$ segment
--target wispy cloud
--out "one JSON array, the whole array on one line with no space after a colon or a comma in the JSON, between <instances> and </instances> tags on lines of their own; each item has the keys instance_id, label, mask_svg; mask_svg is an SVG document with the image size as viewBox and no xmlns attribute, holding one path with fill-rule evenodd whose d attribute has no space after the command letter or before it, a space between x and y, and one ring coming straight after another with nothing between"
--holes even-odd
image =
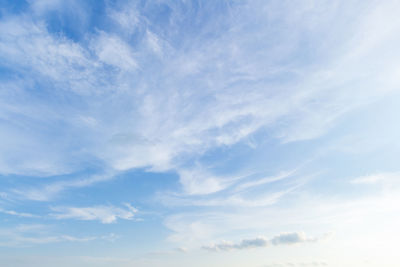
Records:
<instances>
[{"instance_id":1,"label":"wispy cloud","mask_svg":"<svg viewBox=\"0 0 400 267\"><path fill-rule=\"evenodd\" d=\"M0 228L0 246L5 247L27 247L35 245L54 243L65 242L87 242L97 240L115 240L116 236L112 234L100 236L78 237L69 235L57 234L52 233L51 227L46 225L38 224L24 224L9 228Z\"/></svg>"},{"instance_id":2,"label":"wispy cloud","mask_svg":"<svg viewBox=\"0 0 400 267\"><path fill-rule=\"evenodd\" d=\"M22 212L18 212L13 210L9 210L0 208L0 213L2 213L15 216L19 217L32 218L39 218L40 216L29 213Z\"/></svg>"},{"instance_id":3,"label":"wispy cloud","mask_svg":"<svg viewBox=\"0 0 400 267\"><path fill-rule=\"evenodd\" d=\"M20 199L25 199L39 201L48 201L56 197L65 190L72 188L77 188L86 187L96 183L103 182L109 180L113 178L113 173L104 173L106 174L91 175L87 178L77 179L66 179L62 181L55 182L46 184L41 186L37 186L32 188L28 188L14 189L9 192L8 197L10 198L12 197Z\"/></svg>"},{"instance_id":4,"label":"wispy cloud","mask_svg":"<svg viewBox=\"0 0 400 267\"><path fill-rule=\"evenodd\" d=\"M137 67L137 63L135 59L131 50L130 46L122 40L117 36L114 36L101 32L97 38L92 41L94 50L100 62L116 67L124 71L135 71Z\"/></svg>"},{"instance_id":5,"label":"wispy cloud","mask_svg":"<svg viewBox=\"0 0 400 267\"><path fill-rule=\"evenodd\" d=\"M167 194L163 194L157 197L164 205L169 206L192 206L215 207L256 207L269 206L275 204L283 197L295 190L298 186L293 186L295 187L288 188L281 191L275 191L270 193L258 194L256 196L252 196L239 194L230 194L230 192L222 195L217 196L195 197L191 195L187 197Z\"/></svg>"},{"instance_id":6,"label":"wispy cloud","mask_svg":"<svg viewBox=\"0 0 400 267\"><path fill-rule=\"evenodd\" d=\"M329 154L338 134L347 131L356 140L360 135L352 132L353 122L366 118L374 125L368 114L380 110L375 103L384 99L398 99L400 84L400 32L399 2L394 0L381 1L250 1L77 1L24 1L23 9L0 8L0 175L2 175L1 212L7 221L50 218L26 212L30 204L43 208L38 214L48 214L48 201L53 201L50 219L58 223L81 223L85 221L107 224L134 219L138 211L129 204L122 206L94 204L84 207L71 202L67 190L78 190L136 171L172 174L167 193L165 183L146 179L150 185L141 191L152 208L162 211L159 223L169 230L167 240L174 242L174 247L197 247L222 237L232 239L233 233L275 233L305 225L305 229L337 227L342 228L367 225L382 212L389 218L398 219L398 172L374 172L371 168L382 170L395 169L378 161L373 164L363 161L366 175L344 182L350 188L385 188L390 193L363 199L344 196L348 191L335 192L334 171L314 183L304 177L328 165L327 161L341 156ZM0 230L5 242L15 245L98 240L104 237L78 237L43 231L38 227L31 231L16 228ZM216 243L206 247L211 250L236 250L259 247L309 243L317 240L297 231L268 238L262 237ZM324 159L301 170L292 167L308 158L318 149ZM398 149L398 134L394 131L389 149ZM106 194L101 200L114 204L115 194ZM397 125L395 118L389 123L382 116L381 123ZM344 146L357 150L350 139ZM368 137L358 147L368 144L372 138ZM393 105L393 114L398 114L398 105ZM129 202L135 203L136 196L129 196Z\"/></svg>"},{"instance_id":7,"label":"wispy cloud","mask_svg":"<svg viewBox=\"0 0 400 267\"><path fill-rule=\"evenodd\" d=\"M224 182L213 178L212 171L207 177L199 178L184 171L183 165L197 159L211 149L236 144L263 129L269 129L272 135L284 142L308 139L320 136L333 126L338 118L363 104L369 103L394 88L393 82L387 83L385 63L381 69L374 68L380 78L366 84L362 79L372 71L359 62L360 57L377 57L377 48L385 44L385 40L392 38L389 32L380 34L380 38L362 38L362 32L368 29L368 36L374 36L377 27L368 28L370 17L380 17L382 25L397 25L378 13L368 10L361 14L357 23L344 32L335 29L344 44L340 47L328 41L316 47L318 51L327 53L320 59L311 58L291 65L283 64L293 53L307 54L307 49L301 46L303 31L308 32L312 41L325 37L322 30L335 16L338 6L334 4L329 12L319 5L297 9L286 4L263 4L254 1L245 9L235 9L234 5L219 6L222 12L234 12L243 19L243 25L236 25L227 17L223 25L230 25L231 31L212 27L221 17L217 16L200 30L197 38L192 38L179 21L185 18L184 8L170 3L170 8L176 12L170 26L181 31L185 50L172 42L174 31L156 31L144 10L134 5L110 7L106 13L120 26L119 31L101 30L87 35L88 42L82 43L49 32L44 22L16 16L3 19L0 26L1 37L0 54L3 64L28 78L8 81L18 88L19 96L6 95L13 104L3 106L8 134L2 139L13 140L2 144L5 152L0 159L0 165L3 173L55 174L74 171L83 167L76 162L92 157L101 160L109 167L120 171L144 166L157 171L172 169L182 174L183 185L190 192L201 194L222 190ZM33 121L41 127L60 125L60 127L47 127L60 134L63 142L52 141L58 146L47 149L44 140L55 137L34 127L30 136L21 133L14 135L20 127L26 127ZM48 90L49 96L57 100L57 108L30 95L28 89L33 82L48 87L58 86L56 91ZM264 27L274 20L262 13L270 8L281 11L286 15L273 23L291 25L278 35ZM77 93L84 101L91 103L89 111L84 105L75 105L72 110L63 100L65 95L74 99ZM168 47L155 65L147 61L162 49L159 43L168 43ZM89 117L98 123L84 126L73 118ZM133 44L128 42L133 30L144 34ZM274 81L283 75L291 78L278 88ZM394 3L388 2L380 7L381 12L393 9ZM211 7L207 4L196 15L205 16ZM207 32L219 32L220 37L209 40ZM26 145L23 154L14 149L18 143ZM83 149L72 151L76 140L83 140L78 146ZM210 190L196 189L196 184L202 184ZM344 56L337 58L333 56L339 49ZM275 43L268 42L270 34L276 37ZM361 75L352 76L355 72L348 72L350 67ZM364 91L354 91L354 83ZM19 126L10 123L18 117ZM41 1L40 7L53 6ZM382 54L382 62L387 62L389 58ZM324 18L316 11L324 9ZM112 95L113 105L106 101ZM61 134L69 128L69 136ZM258 38L261 28L264 38ZM351 31L360 32L355 38ZM243 83L247 84L245 92L242 88ZM375 88L389 88L384 91Z\"/></svg>"},{"instance_id":8,"label":"wispy cloud","mask_svg":"<svg viewBox=\"0 0 400 267\"><path fill-rule=\"evenodd\" d=\"M287 172L282 172L275 176L262 178L248 182L244 182L240 184L235 189L239 191L254 187L269 183L275 182L288 178L294 174L296 172L294 171L285 171Z\"/></svg>"},{"instance_id":9,"label":"wispy cloud","mask_svg":"<svg viewBox=\"0 0 400 267\"><path fill-rule=\"evenodd\" d=\"M356 178L351 180L352 185L353 184L362 184L371 185L381 183L389 183L398 181L400 177L400 173L396 172L389 172L387 173L379 173L358 177Z\"/></svg>"},{"instance_id":10,"label":"wispy cloud","mask_svg":"<svg viewBox=\"0 0 400 267\"><path fill-rule=\"evenodd\" d=\"M103 206L81 207L54 207L51 209L57 213L52 214L52 216L57 219L72 219L89 221L92 220L97 220L105 224L113 223L120 219L128 220L132 220L137 211L138 210L127 203L124 208L117 207L113 206Z\"/></svg>"}]
</instances>

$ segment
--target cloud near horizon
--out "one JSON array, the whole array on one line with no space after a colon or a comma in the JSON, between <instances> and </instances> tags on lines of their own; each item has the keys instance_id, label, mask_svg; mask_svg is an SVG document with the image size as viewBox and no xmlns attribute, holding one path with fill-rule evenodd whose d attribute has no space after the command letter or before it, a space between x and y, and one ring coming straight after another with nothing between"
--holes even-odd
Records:
<instances>
[{"instance_id":1,"label":"cloud near horizon","mask_svg":"<svg viewBox=\"0 0 400 267\"><path fill-rule=\"evenodd\" d=\"M286 245L293 245L303 243L314 242L318 242L326 237L320 238L315 238L307 237L304 232L292 232L288 233L282 233L275 236L270 239L263 237L259 237L252 239L244 239L237 243L225 241L207 246L201 247L206 250L213 251L227 251L236 249L240 250L245 249L257 248L262 247Z\"/></svg>"}]
</instances>

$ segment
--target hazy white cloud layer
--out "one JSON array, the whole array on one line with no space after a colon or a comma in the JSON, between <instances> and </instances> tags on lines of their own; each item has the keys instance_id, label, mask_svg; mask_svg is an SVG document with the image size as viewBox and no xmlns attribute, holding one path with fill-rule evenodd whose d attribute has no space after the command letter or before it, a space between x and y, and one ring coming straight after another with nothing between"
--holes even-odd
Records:
<instances>
[{"instance_id":1,"label":"hazy white cloud layer","mask_svg":"<svg viewBox=\"0 0 400 267\"><path fill-rule=\"evenodd\" d=\"M269 264L262 266L265 267L298 267L298 266L302 267L306 267L310 266L312 267L325 266L329 266L327 265L329 264L324 261L311 261L309 262L294 262L276 263Z\"/></svg>"}]
</instances>

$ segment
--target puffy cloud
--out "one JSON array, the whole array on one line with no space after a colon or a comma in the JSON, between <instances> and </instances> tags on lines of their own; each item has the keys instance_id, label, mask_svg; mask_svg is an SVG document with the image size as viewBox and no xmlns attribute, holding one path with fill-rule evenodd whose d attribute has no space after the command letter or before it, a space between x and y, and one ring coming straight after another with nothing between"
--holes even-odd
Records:
<instances>
[{"instance_id":1,"label":"puffy cloud","mask_svg":"<svg viewBox=\"0 0 400 267\"><path fill-rule=\"evenodd\" d=\"M276 236L271 239L271 243L274 245L289 245L299 243L307 242L311 241L315 241L317 239L313 239L307 238L305 233L303 232L294 232L290 233L282 233Z\"/></svg>"},{"instance_id":2,"label":"puffy cloud","mask_svg":"<svg viewBox=\"0 0 400 267\"><path fill-rule=\"evenodd\" d=\"M221 243L208 246L203 246L203 249L214 251L238 249L244 249L260 247L266 247L269 243L269 242L266 238L262 237L258 237L254 239L245 239L241 241L242 242L236 244L231 242L225 241L221 242Z\"/></svg>"},{"instance_id":3,"label":"puffy cloud","mask_svg":"<svg viewBox=\"0 0 400 267\"><path fill-rule=\"evenodd\" d=\"M225 251L235 249L245 249L261 247L266 247L269 245L279 246L282 245L291 245L308 242L315 242L321 239L313 238L307 237L304 232L293 232L289 233L282 233L273 237L274 238L268 239L265 237L259 237L252 239L244 239L238 243L228 242L229 241L224 241L220 243L207 246L203 246L203 249L214 251Z\"/></svg>"}]
</instances>

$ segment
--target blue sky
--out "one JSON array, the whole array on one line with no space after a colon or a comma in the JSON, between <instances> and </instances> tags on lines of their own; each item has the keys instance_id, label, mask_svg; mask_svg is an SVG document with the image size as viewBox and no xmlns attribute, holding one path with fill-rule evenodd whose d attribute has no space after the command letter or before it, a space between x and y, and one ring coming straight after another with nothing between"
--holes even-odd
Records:
<instances>
[{"instance_id":1,"label":"blue sky","mask_svg":"<svg viewBox=\"0 0 400 267\"><path fill-rule=\"evenodd\" d=\"M117 266L224 266L285 267L293 266L392 267L400 265L397 254L400 217L400 127L398 118L400 113L400 3L394 0L378 1L367 0L223 1L122 1L1 0L0 5L0 266Z\"/></svg>"}]
</instances>

